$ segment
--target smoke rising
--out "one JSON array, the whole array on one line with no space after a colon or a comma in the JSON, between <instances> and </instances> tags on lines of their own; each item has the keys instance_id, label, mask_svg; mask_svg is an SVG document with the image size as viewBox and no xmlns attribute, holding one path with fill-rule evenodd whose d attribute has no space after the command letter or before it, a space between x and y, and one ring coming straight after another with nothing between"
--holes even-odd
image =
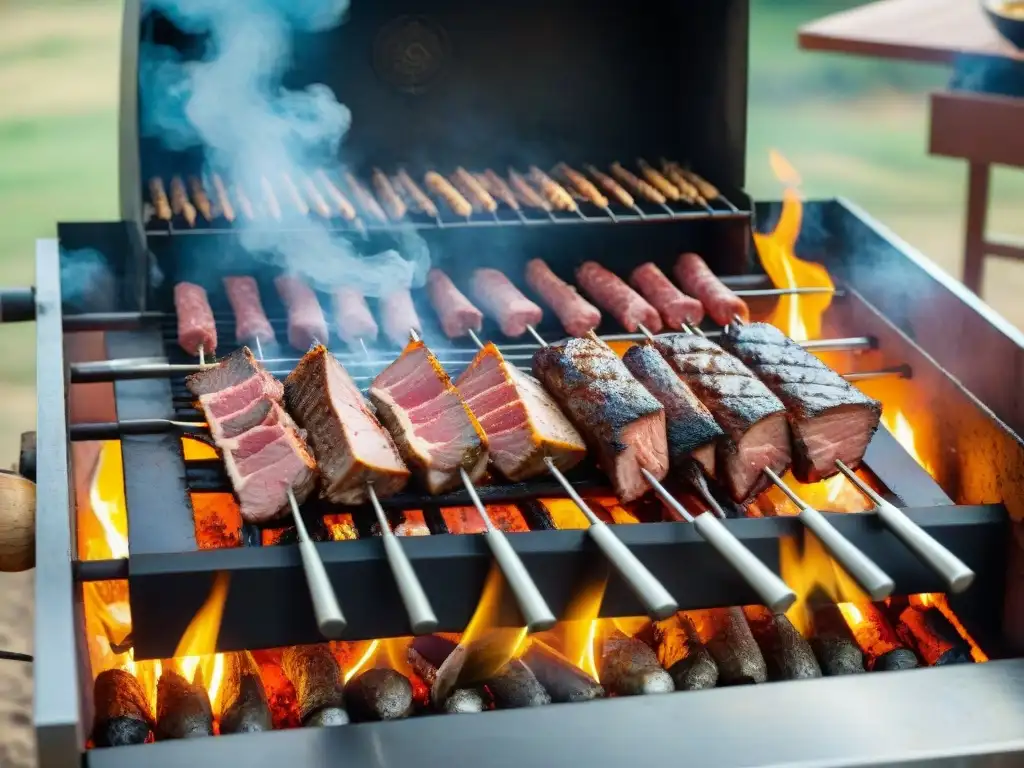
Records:
<instances>
[{"instance_id":1,"label":"smoke rising","mask_svg":"<svg viewBox=\"0 0 1024 768\"><path fill-rule=\"evenodd\" d=\"M339 148L351 124L352 114L326 85L314 84L302 90L288 90L282 81L291 60L292 32L318 32L343 22L349 0L151 0L148 7L163 13L184 32L206 35L206 46L200 61L187 61L173 48L146 44L140 54L141 124L144 136L155 138L171 151L202 149L207 166L255 191L261 178L280 179L284 173L295 178L338 161ZM324 223L309 221L300 233L248 228L240 232L241 245L261 260L302 276L324 290L347 284L370 296L381 296L401 285L418 286L424 281L430 258L426 244L411 227L395 234L405 259L395 249L364 258L348 240L329 231Z\"/></svg>"},{"instance_id":2,"label":"smoke rising","mask_svg":"<svg viewBox=\"0 0 1024 768\"><path fill-rule=\"evenodd\" d=\"M114 308L116 282L106 257L95 249L88 248L75 250L60 250L60 278L62 301L64 309L77 312L94 311L110 311Z\"/></svg>"}]
</instances>

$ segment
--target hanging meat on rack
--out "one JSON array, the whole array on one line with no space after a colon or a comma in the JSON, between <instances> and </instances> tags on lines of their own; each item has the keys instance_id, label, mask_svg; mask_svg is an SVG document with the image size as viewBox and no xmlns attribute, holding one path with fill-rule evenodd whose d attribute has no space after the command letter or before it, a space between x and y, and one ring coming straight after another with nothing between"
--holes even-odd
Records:
<instances>
[{"instance_id":1,"label":"hanging meat on rack","mask_svg":"<svg viewBox=\"0 0 1024 768\"><path fill-rule=\"evenodd\" d=\"M214 357L217 346L217 328L205 289L201 286L187 282L180 282L174 286L174 300L178 329L178 341L181 348L191 356L199 356L201 350L206 355Z\"/></svg>"}]
</instances>

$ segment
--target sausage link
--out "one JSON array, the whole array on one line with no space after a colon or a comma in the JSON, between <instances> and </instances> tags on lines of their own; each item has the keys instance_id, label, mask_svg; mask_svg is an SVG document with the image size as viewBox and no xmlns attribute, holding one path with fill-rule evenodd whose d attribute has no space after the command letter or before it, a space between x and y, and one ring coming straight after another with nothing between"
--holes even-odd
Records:
<instances>
[{"instance_id":1,"label":"sausage link","mask_svg":"<svg viewBox=\"0 0 1024 768\"><path fill-rule=\"evenodd\" d=\"M384 211L371 193L351 172L346 170L342 175L343 180L351 193L355 199L357 206L363 210L363 212L382 223L386 223L388 219Z\"/></svg>"},{"instance_id":2,"label":"sausage link","mask_svg":"<svg viewBox=\"0 0 1024 768\"><path fill-rule=\"evenodd\" d=\"M554 208L558 210L575 212L578 208L574 199L564 188L536 166L531 166L529 170L529 177L540 189L543 195Z\"/></svg>"},{"instance_id":3,"label":"sausage link","mask_svg":"<svg viewBox=\"0 0 1024 768\"><path fill-rule=\"evenodd\" d=\"M658 311L616 275L594 261L583 262L577 270L576 275L577 281L583 290L597 305L606 310L629 332L636 332L641 324L654 333L661 332L663 325Z\"/></svg>"},{"instance_id":4,"label":"sausage link","mask_svg":"<svg viewBox=\"0 0 1024 768\"><path fill-rule=\"evenodd\" d=\"M335 290L333 297L333 305L336 328L339 337L349 345L354 346L358 345L361 340L365 342L372 342L376 340L379 330L362 292L350 287L342 287Z\"/></svg>"},{"instance_id":5,"label":"sausage link","mask_svg":"<svg viewBox=\"0 0 1024 768\"><path fill-rule=\"evenodd\" d=\"M513 191L505 181L491 169L487 169L484 174L477 174L477 179L491 195L507 205L513 210L520 210L519 203Z\"/></svg>"},{"instance_id":6,"label":"sausage link","mask_svg":"<svg viewBox=\"0 0 1024 768\"><path fill-rule=\"evenodd\" d=\"M681 200L683 196L680 190L668 179L643 159L638 159L637 164L646 180L660 192L666 198L674 202Z\"/></svg>"},{"instance_id":7,"label":"sausage link","mask_svg":"<svg viewBox=\"0 0 1024 768\"><path fill-rule=\"evenodd\" d=\"M444 200L456 215L462 217L471 217L473 210L472 205L463 196L445 177L434 171L430 171L425 174L424 180L428 188Z\"/></svg>"},{"instance_id":8,"label":"sausage link","mask_svg":"<svg viewBox=\"0 0 1024 768\"><path fill-rule=\"evenodd\" d=\"M188 181L192 201L195 207L208 223L215 218L212 206L209 198L200 179L195 176L190 176Z\"/></svg>"},{"instance_id":9,"label":"sausage link","mask_svg":"<svg viewBox=\"0 0 1024 768\"><path fill-rule=\"evenodd\" d=\"M610 167L613 176L628 187L636 194L649 201L658 204L664 204L667 198L649 183L641 179L621 165L621 163L615 162Z\"/></svg>"},{"instance_id":10,"label":"sausage link","mask_svg":"<svg viewBox=\"0 0 1024 768\"><path fill-rule=\"evenodd\" d=\"M427 292L431 303L441 323L442 329L448 338L453 339L467 335L470 329L477 332L481 330L483 315L454 284L448 275L439 269L434 268L429 271L427 277Z\"/></svg>"},{"instance_id":11,"label":"sausage link","mask_svg":"<svg viewBox=\"0 0 1024 768\"><path fill-rule=\"evenodd\" d=\"M475 209L479 209L491 213L497 210L497 203L482 184L469 172L460 166L455 171L452 176L452 181L459 190L473 205Z\"/></svg>"},{"instance_id":12,"label":"sausage link","mask_svg":"<svg viewBox=\"0 0 1024 768\"><path fill-rule=\"evenodd\" d=\"M509 168L509 180L511 186L519 200L526 206L547 211L551 211L552 205L533 188L526 179L513 169Z\"/></svg>"},{"instance_id":13,"label":"sausage link","mask_svg":"<svg viewBox=\"0 0 1024 768\"><path fill-rule=\"evenodd\" d=\"M676 164L662 160L662 167L663 171L678 188L687 202L701 204L707 203L697 188L682 173L681 168Z\"/></svg>"},{"instance_id":14,"label":"sausage link","mask_svg":"<svg viewBox=\"0 0 1024 768\"><path fill-rule=\"evenodd\" d=\"M302 189L311 206L321 218L326 219L332 218L332 211L326 200L311 178L305 175L301 176Z\"/></svg>"},{"instance_id":15,"label":"sausage link","mask_svg":"<svg viewBox=\"0 0 1024 768\"><path fill-rule=\"evenodd\" d=\"M439 214L437 207L427 194L419 187L405 169L399 169L394 179L396 187L400 188L420 213L433 218L437 218Z\"/></svg>"},{"instance_id":16,"label":"sausage link","mask_svg":"<svg viewBox=\"0 0 1024 768\"><path fill-rule=\"evenodd\" d=\"M542 259L533 259L526 265L526 280L531 289L544 300L547 305L558 317L567 333L572 336L582 337L601 324L601 312L578 293L575 287L561 280Z\"/></svg>"},{"instance_id":17,"label":"sausage link","mask_svg":"<svg viewBox=\"0 0 1024 768\"><path fill-rule=\"evenodd\" d=\"M592 165L586 165L585 169L610 196L626 207L635 207L635 200L617 181L610 176L604 173Z\"/></svg>"},{"instance_id":18,"label":"sausage link","mask_svg":"<svg viewBox=\"0 0 1024 768\"><path fill-rule=\"evenodd\" d=\"M382 297L379 301L380 316L382 320L384 333L392 342L400 347L404 347L410 341L410 331L414 330L418 334L422 333L420 320L414 306L410 291L406 289L400 289Z\"/></svg>"},{"instance_id":19,"label":"sausage link","mask_svg":"<svg viewBox=\"0 0 1024 768\"><path fill-rule=\"evenodd\" d=\"M509 337L517 337L525 333L528 325L538 325L543 318L543 310L520 292L502 272L489 268L480 268L474 272L471 281L471 291L473 298L486 314L499 323L502 333Z\"/></svg>"},{"instance_id":20,"label":"sausage link","mask_svg":"<svg viewBox=\"0 0 1024 768\"><path fill-rule=\"evenodd\" d=\"M684 253L677 259L674 270L677 280L683 289L700 300L709 314L716 323L725 326L732 322L737 315L745 322L749 322L749 309L746 303L721 282L700 256L694 253Z\"/></svg>"},{"instance_id":21,"label":"sausage link","mask_svg":"<svg viewBox=\"0 0 1024 768\"><path fill-rule=\"evenodd\" d=\"M318 169L315 173L315 178L324 189L336 207L342 218L348 221L355 221L357 217L357 212L354 206L351 202L330 179L323 169Z\"/></svg>"},{"instance_id":22,"label":"sausage link","mask_svg":"<svg viewBox=\"0 0 1024 768\"><path fill-rule=\"evenodd\" d=\"M598 207L607 208L609 203L608 199L602 194L594 184L581 173L564 163L560 163L554 170L563 177L587 200Z\"/></svg>"},{"instance_id":23,"label":"sausage link","mask_svg":"<svg viewBox=\"0 0 1024 768\"><path fill-rule=\"evenodd\" d=\"M670 328L679 329L686 323L700 323L704 316L704 308L699 300L680 291L655 264L648 262L637 267L631 274L629 282L645 299L657 309L665 322Z\"/></svg>"},{"instance_id":24,"label":"sausage link","mask_svg":"<svg viewBox=\"0 0 1024 768\"><path fill-rule=\"evenodd\" d=\"M173 213L184 217L190 227L194 227L196 222L197 215L195 207L189 201L185 186L182 180L179 176L174 176L171 181L170 188L170 200Z\"/></svg>"},{"instance_id":25,"label":"sausage link","mask_svg":"<svg viewBox=\"0 0 1024 768\"><path fill-rule=\"evenodd\" d=\"M149 182L150 198L155 210L157 217L165 221L169 221L172 217L172 211L164 185L163 180L159 177L152 177Z\"/></svg>"},{"instance_id":26,"label":"sausage link","mask_svg":"<svg viewBox=\"0 0 1024 768\"><path fill-rule=\"evenodd\" d=\"M390 180L378 167L372 171L371 181L380 203L392 220L400 220L406 215L407 209L405 204L392 185Z\"/></svg>"},{"instance_id":27,"label":"sausage link","mask_svg":"<svg viewBox=\"0 0 1024 768\"><path fill-rule=\"evenodd\" d=\"M216 172L211 175L211 180L217 200L217 204L220 210L220 214L229 222L233 222L235 218L235 211L226 187L221 177Z\"/></svg>"},{"instance_id":28,"label":"sausage link","mask_svg":"<svg viewBox=\"0 0 1024 768\"><path fill-rule=\"evenodd\" d=\"M309 215L310 209L290 174L286 173L281 173L285 190L294 207L296 212L301 216L305 217Z\"/></svg>"},{"instance_id":29,"label":"sausage link","mask_svg":"<svg viewBox=\"0 0 1024 768\"><path fill-rule=\"evenodd\" d=\"M270 216L276 220L280 220L282 217L281 207L272 184L266 176L261 176L261 188L263 193L265 205Z\"/></svg>"}]
</instances>

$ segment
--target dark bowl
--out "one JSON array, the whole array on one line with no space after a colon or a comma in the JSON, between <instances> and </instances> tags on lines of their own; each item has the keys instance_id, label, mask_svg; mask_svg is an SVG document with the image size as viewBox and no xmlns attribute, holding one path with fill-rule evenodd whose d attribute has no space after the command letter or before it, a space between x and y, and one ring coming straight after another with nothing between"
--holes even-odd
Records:
<instances>
[{"instance_id":1,"label":"dark bowl","mask_svg":"<svg viewBox=\"0 0 1024 768\"><path fill-rule=\"evenodd\" d=\"M1003 9L1006 4L1006 0L981 0L982 8L1000 35L1020 50L1024 50L1024 17L1011 16Z\"/></svg>"}]
</instances>

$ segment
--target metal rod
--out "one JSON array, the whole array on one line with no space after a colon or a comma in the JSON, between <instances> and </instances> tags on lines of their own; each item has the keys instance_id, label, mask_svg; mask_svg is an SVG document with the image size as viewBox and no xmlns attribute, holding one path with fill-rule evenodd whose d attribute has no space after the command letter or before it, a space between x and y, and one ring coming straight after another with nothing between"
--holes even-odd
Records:
<instances>
[{"instance_id":1,"label":"metal rod","mask_svg":"<svg viewBox=\"0 0 1024 768\"><path fill-rule=\"evenodd\" d=\"M678 603L650 571L636 556L590 508L565 477L550 457L546 457L545 462L551 475L560 483L568 496L579 508L589 522L588 534L606 557L611 565L626 582L644 606L649 616L656 620L661 620L673 615L678 611Z\"/></svg>"},{"instance_id":2,"label":"metal rod","mask_svg":"<svg viewBox=\"0 0 1024 768\"><path fill-rule=\"evenodd\" d=\"M372 484L368 483L366 488L379 525L386 556L408 616L412 633L417 636L432 633L438 627L438 620L427 596L397 536L392 532L389 523Z\"/></svg>"},{"instance_id":3,"label":"metal rod","mask_svg":"<svg viewBox=\"0 0 1024 768\"><path fill-rule=\"evenodd\" d=\"M653 475L645 469L640 470L658 496L686 521L692 523L701 536L725 558L759 596L766 607L776 614L785 613L796 600L796 594L783 581L736 538L715 515L707 510L693 518L679 501L675 499ZM708 493L705 499L714 507L718 506Z\"/></svg>"},{"instance_id":4,"label":"metal rod","mask_svg":"<svg viewBox=\"0 0 1024 768\"><path fill-rule=\"evenodd\" d=\"M846 295L846 291L842 289L819 287L798 287L778 288L766 289L749 289L732 291L736 296L746 298L778 297L792 295L815 295L819 294L830 295L837 297L842 297Z\"/></svg>"},{"instance_id":5,"label":"metal rod","mask_svg":"<svg viewBox=\"0 0 1024 768\"><path fill-rule=\"evenodd\" d=\"M889 597L894 589L894 581L870 559L844 536L818 511L810 506L802 499L770 468L764 467L763 472L800 510L798 517L804 525L814 533L834 558L855 580L874 602Z\"/></svg>"},{"instance_id":6,"label":"metal rod","mask_svg":"<svg viewBox=\"0 0 1024 768\"><path fill-rule=\"evenodd\" d=\"M347 625L328 575L314 543L310 537L303 522L297 501L291 488L288 488L288 499L299 540L299 549L319 631L324 638L331 640L340 639Z\"/></svg>"},{"instance_id":7,"label":"metal rod","mask_svg":"<svg viewBox=\"0 0 1024 768\"><path fill-rule=\"evenodd\" d=\"M965 563L905 515L903 511L884 499L865 483L841 460L837 459L835 463L839 470L856 488L876 505L876 513L885 525L914 553L945 580L951 592L958 593L965 591L973 582L975 574Z\"/></svg>"},{"instance_id":8,"label":"metal rod","mask_svg":"<svg viewBox=\"0 0 1024 768\"><path fill-rule=\"evenodd\" d=\"M548 630L555 625L556 619L519 556L508 541L503 531L496 527L490 519L485 506L480 499L475 487L465 469L460 468L461 479L472 502L486 526L485 538L500 569L516 600L528 633Z\"/></svg>"}]
</instances>

